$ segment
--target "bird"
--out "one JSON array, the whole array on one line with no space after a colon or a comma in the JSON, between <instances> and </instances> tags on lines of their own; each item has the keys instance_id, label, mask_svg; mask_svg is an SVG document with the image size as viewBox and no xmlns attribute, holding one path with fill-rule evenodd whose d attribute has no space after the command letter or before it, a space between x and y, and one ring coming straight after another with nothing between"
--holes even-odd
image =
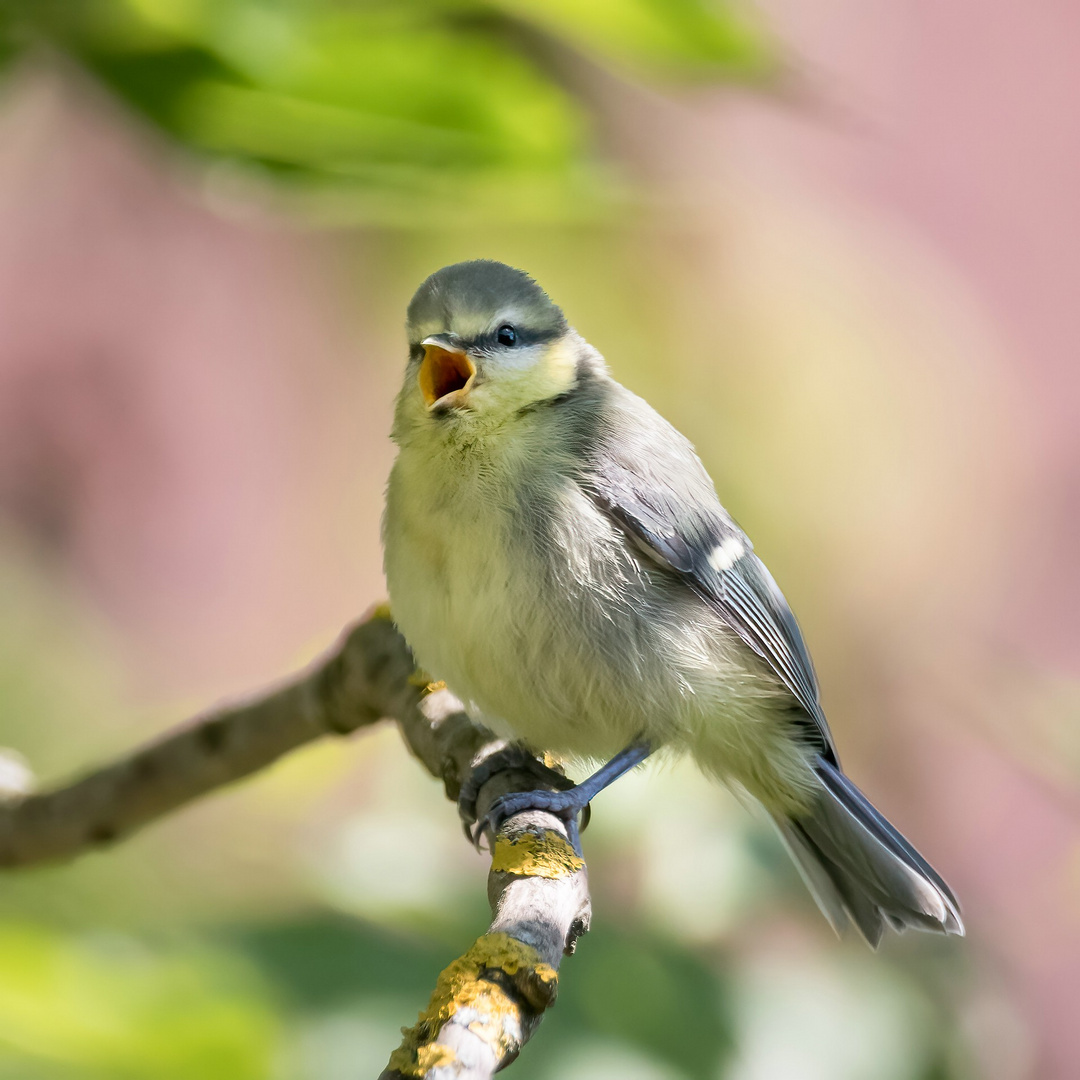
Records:
<instances>
[{"instance_id":1,"label":"bird","mask_svg":"<svg viewBox=\"0 0 1080 1080\"><path fill-rule=\"evenodd\" d=\"M409 354L390 432L397 449L388 484L381 528L391 614L422 669L448 686L486 725L534 751L603 765L569 790L508 793L495 802L483 824L493 827L524 809L546 809L562 817L579 852L578 815L599 791L658 751L689 754L705 774L764 805L817 905L839 935L852 923L874 949L887 928L964 935L960 905L947 883L844 774L822 706L815 671L799 626L775 581L721 501L692 444L647 403L614 379L602 355L571 327L561 309L526 271L483 258L442 267L421 284L406 309Z\"/></svg>"}]
</instances>

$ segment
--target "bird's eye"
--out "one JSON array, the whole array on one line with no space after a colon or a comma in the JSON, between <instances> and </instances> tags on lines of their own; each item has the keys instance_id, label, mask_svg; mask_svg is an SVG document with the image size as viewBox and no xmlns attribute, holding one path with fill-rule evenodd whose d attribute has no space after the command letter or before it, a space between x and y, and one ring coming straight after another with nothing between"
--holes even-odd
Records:
<instances>
[{"instance_id":1,"label":"bird's eye","mask_svg":"<svg viewBox=\"0 0 1080 1080\"><path fill-rule=\"evenodd\" d=\"M500 327L497 332L497 340L500 345L505 346L512 346L516 344L517 339L517 335L513 326L507 324Z\"/></svg>"}]
</instances>

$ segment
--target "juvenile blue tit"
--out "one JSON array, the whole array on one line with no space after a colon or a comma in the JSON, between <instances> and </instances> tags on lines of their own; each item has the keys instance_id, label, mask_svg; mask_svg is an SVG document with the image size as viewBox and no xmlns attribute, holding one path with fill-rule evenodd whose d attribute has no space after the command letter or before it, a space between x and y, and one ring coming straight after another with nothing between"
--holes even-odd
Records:
<instances>
[{"instance_id":1,"label":"juvenile blue tit","mask_svg":"<svg viewBox=\"0 0 1080 1080\"><path fill-rule=\"evenodd\" d=\"M563 816L577 842L577 814L599 790L660 748L690 754L705 773L758 799L770 814L822 912L839 933L851 920L874 947L886 926L963 934L959 905L947 884L841 771L808 650L785 599L748 539L726 512L691 444L648 405L613 379L601 355L568 325L561 311L527 273L486 259L447 266L424 280L407 309L409 358L391 432L399 450L389 481L382 533L392 614L423 668L469 704L486 724L536 750L607 763L570 791L516 793L500 798L483 824L493 825L524 809L543 808Z\"/></svg>"}]
</instances>

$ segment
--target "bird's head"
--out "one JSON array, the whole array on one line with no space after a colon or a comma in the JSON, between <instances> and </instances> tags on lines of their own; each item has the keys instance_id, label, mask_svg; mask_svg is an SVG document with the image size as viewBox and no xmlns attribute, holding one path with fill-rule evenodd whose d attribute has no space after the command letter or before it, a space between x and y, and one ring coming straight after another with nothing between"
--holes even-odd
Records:
<instances>
[{"instance_id":1,"label":"bird's head","mask_svg":"<svg viewBox=\"0 0 1080 1080\"><path fill-rule=\"evenodd\" d=\"M498 424L525 407L559 396L575 383L579 339L569 328L562 312L528 274L497 261L477 260L447 266L425 279L409 305L406 324L410 354L399 408L414 422L472 426Z\"/></svg>"}]
</instances>

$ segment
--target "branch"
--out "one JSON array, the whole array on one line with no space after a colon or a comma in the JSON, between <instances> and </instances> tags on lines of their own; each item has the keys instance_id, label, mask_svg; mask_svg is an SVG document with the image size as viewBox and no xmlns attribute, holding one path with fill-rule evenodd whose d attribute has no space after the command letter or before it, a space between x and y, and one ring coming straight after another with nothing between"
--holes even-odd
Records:
<instances>
[{"instance_id":1,"label":"branch","mask_svg":"<svg viewBox=\"0 0 1080 1080\"><path fill-rule=\"evenodd\" d=\"M127 757L56 790L8 800L0 809L0 867L16 867L70 858L90 848L115 841L204 794L263 769L288 752L328 734L346 735L383 717L407 718L415 711L421 689L409 681L415 668L408 648L389 620L385 609L376 609L372 616L349 631L335 649L300 678L256 699L199 717Z\"/></svg>"},{"instance_id":2,"label":"branch","mask_svg":"<svg viewBox=\"0 0 1080 1080\"><path fill-rule=\"evenodd\" d=\"M589 929L590 911L586 865L571 847L563 822L549 813L529 811L506 820L495 839L487 889L493 917L487 932L440 974L429 1003L412 1028L403 1029L403 1044L394 1052L380 1080L423 1077L427 1080L488 1080L498 1070L513 1061L555 999L561 958L573 953L578 937ZM482 772L497 754L501 762L506 745L467 719L458 702L443 689L426 696L418 711L426 723L401 724L406 741L432 774L453 778ZM521 756L518 761L494 766L476 795L476 811L481 818L499 794L552 785L537 781L538 763ZM447 780L448 797L457 798L455 779Z\"/></svg>"},{"instance_id":3,"label":"branch","mask_svg":"<svg viewBox=\"0 0 1080 1080\"><path fill-rule=\"evenodd\" d=\"M481 817L503 792L555 785L561 779L525 753L508 753L506 744L469 719L450 692L418 682L409 648L390 622L386 608L380 608L345 634L336 648L299 678L253 700L199 717L127 757L55 790L0 800L0 867L12 868L68 858L122 838L197 797L259 771L293 749L327 735L346 735L383 717L396 719L409 748L456 802L466 779L472 777L469 800ZM487 932L439 976L429 1004L393 1055L381 1079L485 1080L514 1059L556 996L558 966L588 927L590 912L585 864L572 850L563 823L549 813L529 812L509 818L495 838L487 891L494 916Z\"/></svg>"}]
</instances>

